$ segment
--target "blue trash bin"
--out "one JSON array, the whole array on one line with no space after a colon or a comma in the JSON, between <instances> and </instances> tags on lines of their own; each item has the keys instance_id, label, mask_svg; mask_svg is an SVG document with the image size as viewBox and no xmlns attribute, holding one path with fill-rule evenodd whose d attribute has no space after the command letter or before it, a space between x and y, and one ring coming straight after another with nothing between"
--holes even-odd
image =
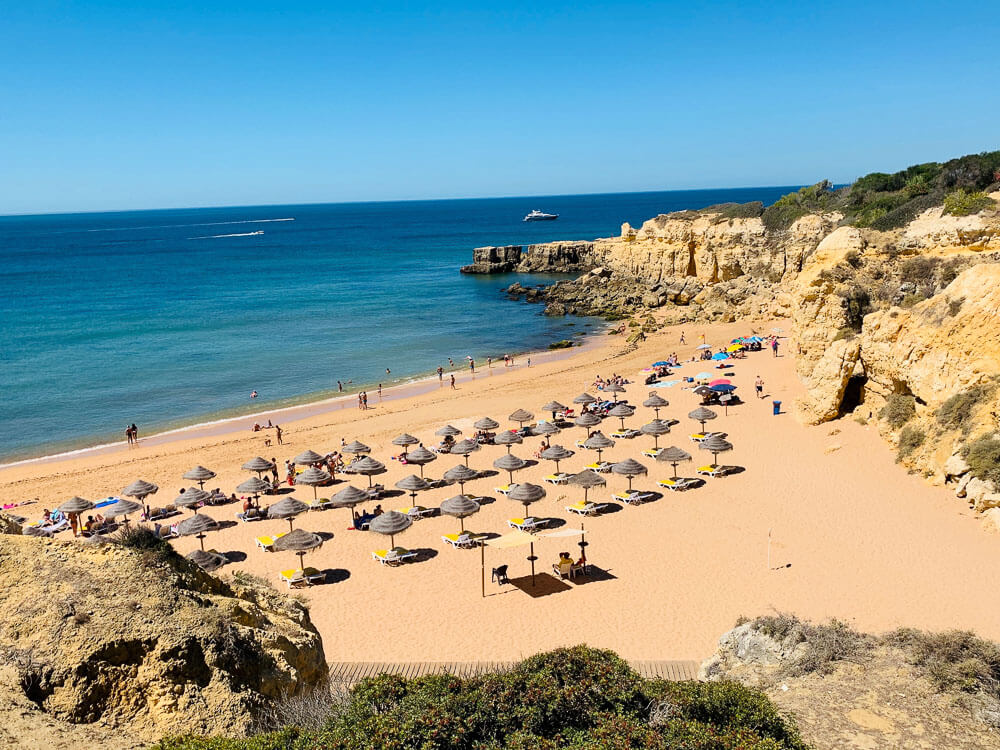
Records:
<instances>
[{"instance_id":1,"label":"blue trash bin","mask_svg":"<svg viewBox=\"0 0 1000 750\"><path fill-rule=\"evenodd\" d=\"M776 400L772 402L773 408L773 415L779 415L781 411L781 401Z\"/></svg>"}]
</instances>

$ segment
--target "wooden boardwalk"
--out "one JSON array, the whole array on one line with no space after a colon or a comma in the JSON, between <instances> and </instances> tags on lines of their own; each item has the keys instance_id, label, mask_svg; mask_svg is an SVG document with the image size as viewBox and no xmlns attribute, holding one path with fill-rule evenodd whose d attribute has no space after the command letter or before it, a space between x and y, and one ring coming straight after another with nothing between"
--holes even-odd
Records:
<instances>
[{"instance_id":1,"label":"wooden boardwalk","mask_svg":"<svg viewBox=\"0 0 1000 750\"><path fill-rule=\"evenodd\" d=\"M452 674L459 677L470 677L485 673L505 671L513 667L518 662L410 662L394 663L372 662L334 662L329 664L331 680L340 684L352 685L367 677L373 677L384 673L401 675L405 678L411 678L433 674ZM643 677L648 679L685 680L697 679L699 665L698 661L634 661L629 664Z\"/></svg>"}]
</instances>

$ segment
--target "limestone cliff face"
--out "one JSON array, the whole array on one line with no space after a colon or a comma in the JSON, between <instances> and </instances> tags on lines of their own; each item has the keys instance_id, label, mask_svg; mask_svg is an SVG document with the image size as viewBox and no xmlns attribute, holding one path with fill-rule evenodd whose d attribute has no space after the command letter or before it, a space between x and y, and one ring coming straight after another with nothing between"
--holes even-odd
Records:
<instances>
[{"instance_id":1,"label":"limestone cliff face","mask_svg":"<svg viewBox=\"0 0 1000 750\"><path fill-rule=\"evenodd\" d=\"M304 693L325 678L326 668L321 640L303 605L251 580L227 584L179 560L170 562L150 551L139 551L112 544L61 542L33 537L3 535L0 546L0 650L4 664L15 668L1 673L15 682L2 688L19 691L49 716L70 723L115 727L132 739L152 740L169 733L239 734L251 729L260 711L275 697Z\"/></svg>"}]
</instances>

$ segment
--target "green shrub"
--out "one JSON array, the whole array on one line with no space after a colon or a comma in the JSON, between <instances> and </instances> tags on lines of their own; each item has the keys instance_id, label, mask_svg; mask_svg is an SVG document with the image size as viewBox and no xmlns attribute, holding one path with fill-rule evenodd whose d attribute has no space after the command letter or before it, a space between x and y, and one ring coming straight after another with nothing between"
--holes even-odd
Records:
<instances>
[{"instance_id":1,"label":"green shrub","mask_svg":"<svg viewBox=\"0 0 1000 750\"><path fill-rule=\"evenodd\" d=\"M926 436L923 430L914 426L906 425L901 432L897 452L897 461L904 459L925 442Z\"/></svg>"},{"instance_id":2,"label":"green shrub","mask_svg":"<svg viewBox=\"0 0 1000 750\"><path fill-rule=\"evenodd\" d=\"M548 345L548 349L552 350L565 349L570 348L574 345L572 340L564 340L553 342Z\"/></svg>"},{"instance_id":3,"label":"green shrub","mask_svg":"<svg viewBox=\"0 0 1000 750\"><path fill-rule=\"evenodd\" d=\"M778 231L787 229L798 219L810 213L824 212L835 208L835 193L829 180L825 180L814 185L802 188L794 193L787 194L765 209L762 215L762 219L765 227L768 231Z\"/></svg>"},{"instance_id":4,"label":"green shrub","mask_svg":"<svg viewBox=\"0 0 1000 750\"><path fill-rule=\"evenodd\" d=\"M894 393L889 396L885 405L879 413L879 418L885 420L893 429L898 429L915 416L915 400L912 396L898 393Z\"/></svg>"},{"instance_id":5,"label":"green shrub","mask_svg":"<svg viewBox=\"0 0 1000 750\"><path fill-rule=\"evenodd\" d=\"M985 481L991 481L995 486L1000 487L1000 440L990 436L983 436L965 445L963 452L963 456L968 465L973 476Z\"/></svg>"},{"instance_id":6,"label":"green shrub","mask_svg":"<svg viewBox=\"0 0 1000 750\"><path fill-rule=\"evenodd\" d=\"M900 302L899 306L905 309L911 308L927 299L925 295L919 292L913 292L905 295Z\"/></svg>"},{"instance_id":7,"label":"green shrub","mask_svg":"<svg viewBox=\"0 0 1000 750\"><path fill-rule=\"evenodd\" d=\"M967 692L983 692L1000 699L1000 645L983 639L968 631L950 631L932 634L910 629L901 629L890 634L885 638L889 644L903 649L911 662L922 669L940 690L961 690Z\"/></svg>"},{"instance_id":8,"label":"green shrub","mask_svg":"<svg viewBox=\"0 0 1000 750\"><path fill-rule=\"evenodd\" d=\"M985 193L978 191L971 191L964 189L960 189L945 195L944 200L944 213L956 216L967 216L995 206L994 202Z\"/></svg>"},{"instance_id":9,"label":"green shrub","mask_svg":"<svg viewBox=\"0 0 1000 750\"><path fill-rule=\"evenodd\" d=\"M953 395L943 402L935 413L936 419L941 426L947 429L960 429L967 434L971 427L971 418L974 407L992 394L996 386L995 382L977 385Z\"/></svg>"},{"instance_id":10,"label":"green shrub","mask_svg":"<svg viewBox=\"0 0 1000 750\"><path fill-rule=\"evenodd\" d=\"M836 620L817 625L804 622L793 615L780 613L772 616L762 616L751 622L754 628L776 640L793 644L801 644L797 656L783 667L783 672L791 676L814 673L826 674L832 671L835 663L841 661L860 662L866 658L873 645L873 639L869 636L859 633L843 622Z\"/></svg>"},{"instance_id":11,"label":"green shrub","mask_svg":"<svg viewBox=\"0 0 1000 750\"><path fill-rule=\"evenodd\" d=\"M759 201L745 203L730 203L718 204L701 209L699 213L706 214L715 214L715 223L719 223L724 220L754 218L761 216L764 211L764 207L763 203Z\"/></svg>"},{"instance_id":12,"label":"green shrub","mask_svg":"<svg viewBox=\"0 0 1000 750\"><path fill-rule=\"evenodd\" d=\"M858 333L862 330L864 317L871 311L871 302L869 292L859 285L853 285L840 293L841 303L846 319L847 327Z\"/></svg>"},{"instance_id":13,"label":"green shrub","mask_svg":"<svg viewBox=\"0 0 1000 750\"><path fill-rule=\"evenodd\" d=\"M915 256L905 260L900 267L900 281L921 285L925 284L935 276L940 262L938 259L922 256Z\"/></svg>"}]
</instances>

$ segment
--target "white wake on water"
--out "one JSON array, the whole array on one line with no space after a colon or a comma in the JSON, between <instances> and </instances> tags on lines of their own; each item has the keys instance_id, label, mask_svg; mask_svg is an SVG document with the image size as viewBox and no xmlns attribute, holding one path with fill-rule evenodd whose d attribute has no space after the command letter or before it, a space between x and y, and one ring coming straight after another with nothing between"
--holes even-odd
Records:
<instances>
[{"instance_id":1,"label":"white wake on water","mask_svg":"<svg viewBox=\"0 0 1000 750\"><path fill-rule=\"evenodd\" d=\"M219 238L242 237L264 235L263 231L260 230L252 232L224 234L205 236L191 237L186 239L192 240L205 239Z\"/></svg>"},{"instance_id":2,"label":"white wake on water","mask_svg":"<svg viewBox=\"0 0 1000 750\"><path fill-rule=\"evenodd\" d=\"M181 224L159 225L132 227L116 227L81 230L87 232L104 232L123 231L168 228L179 228L205 226L216 226L246 224L261 223L288 222L295 221L295 217L288 217L286 218L272 218L252 220L243 220Z\"/></svg>"}]
</instances>

